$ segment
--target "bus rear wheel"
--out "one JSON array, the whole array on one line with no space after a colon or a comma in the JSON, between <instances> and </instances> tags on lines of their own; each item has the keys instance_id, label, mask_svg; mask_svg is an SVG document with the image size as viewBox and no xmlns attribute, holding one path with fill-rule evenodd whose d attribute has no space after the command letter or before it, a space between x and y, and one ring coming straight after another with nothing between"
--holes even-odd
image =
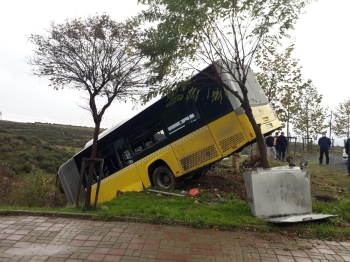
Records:
<instances>
[{"instance_id":1,"label":"bus rear wheel","mask_svg":"<svg viewBox=\"0 0 350 262\"><path fill-rule=\"evenodd\" d=\"M178 182L177 180L174 176L172 172L167 166L163 165L158 167L154 170L152 178L154 186L156 186L165 189L173 189L178 187Z\"/></svg>"}]
</instances>

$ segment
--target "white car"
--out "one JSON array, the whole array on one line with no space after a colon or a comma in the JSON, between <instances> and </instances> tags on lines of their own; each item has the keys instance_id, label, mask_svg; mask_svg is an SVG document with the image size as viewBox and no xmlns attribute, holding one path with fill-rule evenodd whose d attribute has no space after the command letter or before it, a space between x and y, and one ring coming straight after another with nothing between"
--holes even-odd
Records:
<instances>
[{"instance_id":1,"label":"white car","mask_svg":"<svg viewBox=\"0 0 350 262\"><path fill-rule=\"evenodd\" d=\"M342 159L346 161L347 161L348 157L348 155L346 153L345 147L343 150Z\"/></svg>"}]
</instances>

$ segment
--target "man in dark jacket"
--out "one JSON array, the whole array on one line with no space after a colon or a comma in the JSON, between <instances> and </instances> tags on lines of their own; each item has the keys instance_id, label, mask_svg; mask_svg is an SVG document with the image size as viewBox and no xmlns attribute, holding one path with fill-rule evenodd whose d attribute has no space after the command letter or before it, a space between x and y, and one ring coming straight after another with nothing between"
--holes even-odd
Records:
<instances>
[{"instance_id":1,"label":"man in dark jacket","mask_svg":"<svg viewBox=\"0 0 350 262\"><path fill-rule=\"evenodd\" d=\"M279 151L279 159L283 161L285 161L285 157L286 151L288 145L288 141L286 137L284 136L284 132L281 132L281 135L277 137L276 146L278 147Z\"/></svg>"},{"instance_id":2,"label":"man in dark jacket","mask_svg":"<svg viewBox=\"0 0 350 262\"><path fill-rule=\"evenodd\" d=\"M348 138L345 144L345 146L346 154L348 155L347 162L348 176L350 176L350 155L349 157L350 149L350 138Z\"/></svg>"},{"instance_id":3,"label":"man in dark jacket","mask_svg":"<svg viewBox=\"0 0 350 262\"><path fill-rule=\"evenodd\" d=\"M320 152L319 163L321 165L323 161L323 156L325 153L326 159L326 165L330 164L329 163L329 148L331 144L330 138L326 137L326 132L324 132L323 131L322 136L318 141L318 144L320 148Z\"/></svg>"}]
</instances>

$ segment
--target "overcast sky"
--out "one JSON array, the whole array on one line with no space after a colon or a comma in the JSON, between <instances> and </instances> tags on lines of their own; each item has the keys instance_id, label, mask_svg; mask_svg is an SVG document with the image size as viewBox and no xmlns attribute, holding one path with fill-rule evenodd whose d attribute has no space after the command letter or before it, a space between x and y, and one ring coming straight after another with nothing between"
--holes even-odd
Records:
<instances>
[{"instance_id":1,"label":"overcast sky","mask_svg":"<svg viewBox=\"0 0 350 262\"><path fill-rule=\"evenodd\" d=\"M54 2L45 0L19 0L17 1L7 1L2 4L2 10L0 18L0 31L2 35L0 43L0 110L3 120L8 120L22 122L42 122L88 126L94 126L90 112L81 108L77 105L85 105L86 101L81 98L81 94L68 89L56 91L51 88L47 79L39 78L29 74L31 68L25 62L25 58L32 53L33 47L26 39L31 34L40 34L50 26L50 22L60 23L67 19L72 19L78 17L85 17L89 15L107 13L115 20L122 21L140 11L142 6L137 4L137 0L101 0L97 1L87 0L63 0ZM108 127L124 118L136 114L132 109L132 104L128 105L115 103L112 107L108 109L102 122L102 127Z\"/></svg>"},{"instance_id":2,"label":"overcast sky","mask_svg":"<svg viewBox=\"0 0 350 262\"><path fill-rule=\"evenodd\" d=\"M40 122L89 126L94 126L90 113L77 105L85 103L76 92L69 90L62 90L56 91L48 86L48 81L29 74L30 68L24 61L26 56L31 55L32 46L27 42L26 36L35 33L39 34L49 27L51 21L62 22L67 18L83 17L96 13L101 14L105 12L118 21L122 21L141 10L141 6L137 4L137 0L102 0L98 1L86 0L63 0L54 2L46 0L19 0L15 1L4 1L0 18L0 30L1 34L0 49L0 110L3 120L8 120L20 122ZM348 13L350 9L350 0L320 0L313 3L305 9L306 13L301 16L294 32L295 44L296 49L293 56L300 60L300 64L303 68L302 72L304 79L311 79L320 93L324 95L323 104L333 109L350 96L348 64L350 60L350 40L349 33L350 17ZM130 105L115 103L106 113L102 123L102 127L109 127L115 123L135 113Z\"/></svg>"}]
</instances>

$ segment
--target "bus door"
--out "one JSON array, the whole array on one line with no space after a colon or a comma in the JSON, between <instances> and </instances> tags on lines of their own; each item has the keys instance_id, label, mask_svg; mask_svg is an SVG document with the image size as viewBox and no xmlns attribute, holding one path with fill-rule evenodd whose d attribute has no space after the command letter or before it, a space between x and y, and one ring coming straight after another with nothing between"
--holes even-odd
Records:
<instances>
[{"instance_id":1,"label":"bus door","mask_svg":"<svg viewBox=\"0 0 350 262\"><path fill-rule=\"evenodd\" d=\"M98 152L98 157L103 158L104 160L104 164L100 190L99 195L99 202L110 200L117 196L119 192L132 191L139 191L143 190L143 186L139 177L139 175L135 166L132 159L132 155L130 151L127 147L125 142L122 137L102 150ZM96 185L94 185L93 195L96 194L97 183Z\"/></svg>"}]
</instances>

